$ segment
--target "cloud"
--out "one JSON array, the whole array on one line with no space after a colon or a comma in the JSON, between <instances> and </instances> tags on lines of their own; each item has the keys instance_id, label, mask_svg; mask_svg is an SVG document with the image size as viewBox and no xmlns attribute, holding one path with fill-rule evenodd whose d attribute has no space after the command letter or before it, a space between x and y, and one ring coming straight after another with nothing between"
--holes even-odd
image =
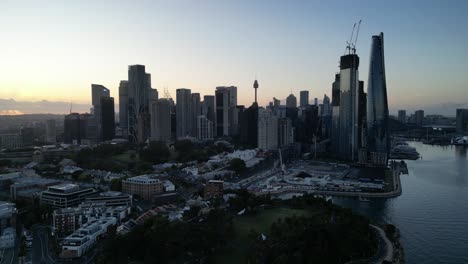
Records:
<instances>
[{"instance_id":1,"label":"cloud","mask_svg":"<svg viewBox=\"0 0 468 264\"><path fill-rule=\"evenodd\" d=\"M49 101L45 100L39 101L17 101L13 99L0 99L0 115L4 115L33 114L44 114L48 113L53 114L65 114L70 112L70 102L56 101ZM90 105L86 104L72 104L72 111L82 113L90 111Z\"/></svg>"}]
</instances>

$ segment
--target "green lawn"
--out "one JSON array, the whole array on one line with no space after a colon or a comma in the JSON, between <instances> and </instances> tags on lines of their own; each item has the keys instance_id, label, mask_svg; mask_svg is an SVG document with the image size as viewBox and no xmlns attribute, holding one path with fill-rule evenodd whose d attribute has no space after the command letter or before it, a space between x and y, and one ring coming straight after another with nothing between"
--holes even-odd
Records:
<instances>
[{"instance_id":1,"label":"green lawn","mask_svg":"<svg viewBox=\"0 0 468 264\"><path fill-rule=\"evenodd\" d=\"M281 207L283 208L266 209L253 216L236 216L233 222L236 235L235 239L227 247L224 251L219 253L216 257L217 263L245 263L244 257L247 254L249 246L249 240L248 236L251 229L255 230L256 232L268 235L271 224L277 220L277 219L295 215L299 216L302 215L308 216L312 215L312 212L301 209L293 209Z\"/></svg>"}]
</instances>

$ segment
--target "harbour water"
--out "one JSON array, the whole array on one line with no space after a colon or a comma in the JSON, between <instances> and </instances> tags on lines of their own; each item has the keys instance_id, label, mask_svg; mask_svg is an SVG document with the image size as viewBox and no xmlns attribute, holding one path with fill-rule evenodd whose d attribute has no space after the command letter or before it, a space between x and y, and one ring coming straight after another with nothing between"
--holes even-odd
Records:
<instances>
[{"instance_id":1,"label":"harbour water","mask_svg":"<svg viewBox=\"0 0 468 264\"><path fill-rule=\"evenodd\" d=\"M385 199L373 199L369 202L360 202L358 198L333 198L334 203L350 208L378 222L384 222L394 224L400 229L402 242L405 252L406 263L468 263L468 148L461 146L435 146L427 145L417 142L411 142L410 145L417 148L423 159L412 161L407 161L409 175L402 175L401 180L403 194L397 198Z\"/></svg>"}]
</instances>

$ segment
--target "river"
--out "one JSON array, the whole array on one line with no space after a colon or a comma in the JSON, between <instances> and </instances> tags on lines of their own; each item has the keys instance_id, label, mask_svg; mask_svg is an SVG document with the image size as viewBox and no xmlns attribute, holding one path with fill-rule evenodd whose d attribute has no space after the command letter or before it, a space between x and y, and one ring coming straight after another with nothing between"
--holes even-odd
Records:
<instances>
[{"instance_id":1,"label":"river","mask_svg":"<svg viewBox=\"0 0 468 264\"><path fill-rule=\"evenodd\" d=\"M415 161L407 161L409 175L401 175L402 192L401 196L389 199L373 199L369 202L359 202L357 198L333 198L334 203L350 208L378 222L386 222L396 225L401 231L401 240L405 253L406 263L468 263L468 160L467 156L468 148L461 146L435 146L427 145L417 142L410 142L411 146L415 147L423 158Z\"/></svg>"}]
</instances>

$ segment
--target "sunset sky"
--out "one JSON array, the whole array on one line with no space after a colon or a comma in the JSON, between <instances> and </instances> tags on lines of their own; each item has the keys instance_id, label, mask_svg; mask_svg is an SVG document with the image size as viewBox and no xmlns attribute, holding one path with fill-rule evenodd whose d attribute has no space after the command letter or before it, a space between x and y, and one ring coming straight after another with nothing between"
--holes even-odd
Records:
<instances>
[{"instance_id":1,"label":"sunset sky","mask_svg":"<svg viewBox=\"0 0 468 264\"><path fill-rule=\"evenodd\" d=\"M466 75L468 56L468 1L263 1L257 0L235 1L114 1L33 1L1 0L0 8L0 98L21 101L33 101L42 100L72 102L79 104L90 103L91 83L102 84L111 90L111 95L118 98L118 82L127 78L127 66L133 64L143 64L152 76L152 85L162 96L165 85L175 99L175 89L184 87L203 94L213 94L217 85L238 85L239 104L250 104L253 100L252 82L256 76L259 81L259 102L266 105L273 96L283 99L292 91L298 98L300 90L309 90L311 99L315 97L322 99L324 94L331 95L331 84L338 69L339 58L343 53L354 22L362 19L357 51L361 58L360 78L367 83L368 62L371 36L383 32L385 36L385 56L388 94L391 111L398 108L419 107L441 103L468 103L468 83Z\"/></svg>"}]
</instances>

